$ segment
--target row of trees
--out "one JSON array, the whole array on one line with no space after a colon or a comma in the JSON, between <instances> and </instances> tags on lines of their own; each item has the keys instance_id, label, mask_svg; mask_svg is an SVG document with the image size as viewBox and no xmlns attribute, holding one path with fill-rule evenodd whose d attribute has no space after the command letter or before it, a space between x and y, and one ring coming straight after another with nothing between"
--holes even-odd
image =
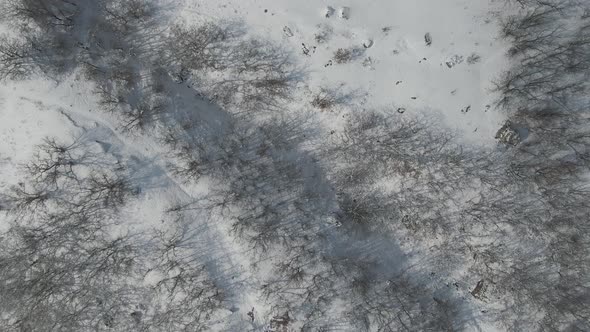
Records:
<instances>
[{"instance_id":1,"label":"row of trees","mask_svg":"<svg viewBox=\"0 0 590 332\"><path fill-rule=\"evenodd\" d=\"M590 73L589 60L590 23L586 14L589 8L587 4L574 1L519 1L524 9L517 15L507 17L503 22L502 34L514 45L509 54L516 62L496 84L502 97L501 102L511 120L529 128L530 137L507 155L505 179L500 182L505 188L510 188L510 195L486 194L477 206L479 218L493 218L508 226L514 235L511 242L496 242L491 262L483 270L496 281L496 291L504 297L507 308L517 306L520 310L504 315L516 330L530 326L541 330L585 330L589 328L590 280L589 276L590 258L588 233L590 210L587 200L590 135L587 105L587 78ZM504 214L494 210L494 206L504 206Z\"/></svg>"}]
</instances>

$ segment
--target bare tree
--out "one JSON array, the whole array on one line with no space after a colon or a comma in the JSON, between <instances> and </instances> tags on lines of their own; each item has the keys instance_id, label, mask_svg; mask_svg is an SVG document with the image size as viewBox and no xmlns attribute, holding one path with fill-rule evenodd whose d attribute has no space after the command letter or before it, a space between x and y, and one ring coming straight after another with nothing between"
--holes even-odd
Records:
<instances>
[{"instance_id":1,"label":"bare tree","mask_svg":"<svg viewBox=\"0 0 590 332\"><path fill-rule=\"evenodd\" d=\"M137 277L138 256L133 234L123 231L116 231L117 220L116 213L134 193L127 180L114 170L104 169L105 163L99 163L86 152L87 148L78 142L70 144L61 144L52 139L47 139L32 162L25 168L29 173L29 181L14 190L11 201L13 220L7 232L3 234L4 240L0 252L0 279L3 302L1 328L8 330L51 331L58 330L65 331L86 330L125 324L126 317L121 316L127 307L139 301L142 295L133 282L133 276Z\"/></svg>"},{"instance_id":2,"label":"bare tree","mask_svg":"<svg viewBox=\"0 0 590 332\"><path fill-rule=\"evenodd\" d=\"M205 331L209 329L209 324L213 314L222 309L225 298L224 292L209 275L205 265L198 256L199 254L192 245L192 237L195 231L191 226L191 221L187 220L182 211L170 211L174 217L169 229L156 232L156 247L154 251L156 260L152 263L148 272L159 276L153 287L156 295L158 296L153 304L154 312L149 314L143 322L148 330Z\"/></svg>"}]
</instances>

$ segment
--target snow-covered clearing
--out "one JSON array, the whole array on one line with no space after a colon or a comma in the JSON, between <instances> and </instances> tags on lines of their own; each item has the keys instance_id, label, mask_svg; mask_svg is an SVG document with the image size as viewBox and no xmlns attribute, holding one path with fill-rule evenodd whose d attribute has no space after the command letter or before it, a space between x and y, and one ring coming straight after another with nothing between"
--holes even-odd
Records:
<instances>
[{"instance_id":1,"label":"snow-covered clearing","mask_svg":"<svg viewBox=\"0 0 590 332\"><path fill-rule=\"evenodd\" d=\"M398 1L365 0L361 1L268 0L252 1L187 1L179 7L179 15L188 21L228 19L243 20L253 33L286 44L296 54L307 75L302 91L296 99L300 108L309 108L308 103L323 87L334 91L342 100L345 109L382 108L406 109L410 113L423 112L431 116L441 118L449 128L461 131L461 136L472 143L494 144L494 135L504 118L495 108L491 82L506 66L507 43L498 38L497 11L505 8L503 3L492 1L434 1L430 0ZM337 49L356 50L355 61L338 65L332 58ZM327 116L326 122L338 125L337 117L344 112L339 110ZM338 15L347 7L347 19ZM431 39L430 47L424 40L427 33Z\"/></svg>"}]
</instances>

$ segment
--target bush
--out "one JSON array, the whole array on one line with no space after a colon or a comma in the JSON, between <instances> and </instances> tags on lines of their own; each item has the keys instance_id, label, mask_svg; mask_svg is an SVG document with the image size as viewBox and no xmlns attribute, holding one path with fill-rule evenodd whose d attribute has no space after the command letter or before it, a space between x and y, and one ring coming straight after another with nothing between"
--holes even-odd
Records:
<instances>
[{"instance_id":1,"label":"bush","mask_svg":"<svg viewBox=\"0 0 590 332\"><path fill-rule=\"evenodd\" d=\"M341 64L349 63L350 62L357 59L361 56L363 52L361 49L355 48L339 48L334 54L333 59L334 59L336 63Z\"/></svg>"}]
</instances>

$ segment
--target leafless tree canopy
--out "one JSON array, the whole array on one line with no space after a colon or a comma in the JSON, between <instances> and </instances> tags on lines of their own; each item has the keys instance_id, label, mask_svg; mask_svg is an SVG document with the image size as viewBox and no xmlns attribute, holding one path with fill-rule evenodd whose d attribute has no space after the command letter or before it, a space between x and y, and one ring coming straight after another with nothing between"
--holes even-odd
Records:
<instances>
[{"instance_id":1,"label":"leafless tree canopy","mask_svg":"<svg viewBox=\"0 0 590 332\"><path fill-rule=\"evenodd\" d=\"M202 196L183 199L163 211L162 227L139 231L131 227L124 210L141 196L141 186L126 160L97 149L86 135L65 143L48 137L21 171L21 183L0 196L0 209L8 211L9 226L0 235L0 331L207 331L227 317L236 296L230 282L212 273L213 255L200 240L204 225L219 225L245 252L257 274L263 261L267 270L253 283L273 312L269 323L283 327L296 322L302 331L441 331L476 330L490 322L510 331L582 331L590 329L590 240L588 91L590 30L587 4L568 0L528 0L508 1L520 10L502 19L501 36L513 45L508 54L516 63L495 82L501 105L513 125L529 131L519 145L486 150L463 145L434 118L402 115L386 109L350 112L341 130L327 137L303 116L282 112L302 74L287 51L263 39L248 37L243 26L231 21L162 27L157 20L160 10L156 2L137 0L114 1L10 0L3 3L2 16L21 36L0 38L0 76L4 79L23 79L38 73L57 80L73 73L93 83L102 110L117 118L121 133L151 135L168 149L166 172L184 184L207 180L210 190ZM327 110L344 103L348 95L323 89L310 100L311 107ZM339 48L333 58L339 64L354 60L361 51Z\"/></svg>"}]
</instances>

